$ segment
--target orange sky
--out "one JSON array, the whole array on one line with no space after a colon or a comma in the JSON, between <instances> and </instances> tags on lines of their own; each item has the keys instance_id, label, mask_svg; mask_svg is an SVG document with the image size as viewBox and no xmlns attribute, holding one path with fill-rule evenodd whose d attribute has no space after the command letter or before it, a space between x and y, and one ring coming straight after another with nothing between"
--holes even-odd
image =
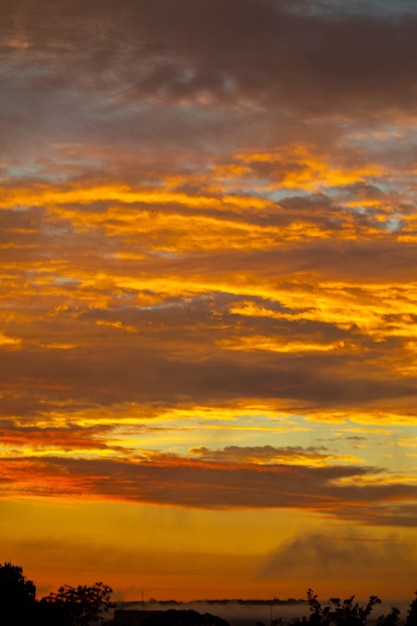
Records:
<instances>
[{"instance_id":1,"label":"orange sky","mask_svg":"<svg viewBox=\"0 0 417 626\"><path fill-rule=\"evenodd\" d=\"M0 560L21 564L42 595L64 584L88 584L100 579L113 587L117 598L183 599L225 597L303 597L310 586L323 596L348 594L411 598L416 587L417 449L417 279L416 154L417 14L406 0L390 3L296 0L128 0L124 1L6 0L0 8L1 60L0 155Z\"/></svg>"}]
</instances>

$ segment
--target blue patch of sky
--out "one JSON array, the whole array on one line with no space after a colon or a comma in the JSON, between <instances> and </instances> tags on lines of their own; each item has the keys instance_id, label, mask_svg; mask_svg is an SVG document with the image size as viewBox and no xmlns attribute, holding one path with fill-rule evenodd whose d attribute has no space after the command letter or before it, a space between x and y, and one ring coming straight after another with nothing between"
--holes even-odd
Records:
<instances>
[{"instance_id":1,"label":"blue patch of sky","mask_svg":"<svg viewBox=\"0 0 417 626\"><path fill-rule=\"evenodd\" d=\"M7 167L4 172L6 178L15 178L30 177L39 173L41 167L34 165L25 166L21 166Z\"/></svg>"},{"instance_id":2,"label":"blue patch of sky","mask_svg":"<svg viewBox=\"0 0 417 626\"><path fill-rule=\"evenodd\" d=\"M417 14L417 3L413 0L320 0L309 4L308 11L312 15L317 14L330 13L342 15L345 14L354 14L374 16L379 16L385 18L400 18L403 16L411 14Z\"/></svg>"},{"instance_id":3,"label":"blue patch of sky","mask_svg":"<svg viewBox=\"0 0 417 626\"><path fill-rule=\"evenodd\" d=\"M80 283L80 281L76 279L69 277L58 277L54 278L54 283L59 286L70 286L77 287Z\"/></svg>"},{"instance_id":4,"label":"blue patch of sky","mask_svg":"<svg viewBox=\"0 0 417 626\"><path fill-rule=\"evenodd\" d=\"M11 208L10 210L15 213L22 213L31 210L37 209L40 208L35 205L16 205L12 207Z\"/></svg>"},{"instance_id":5,"label":"blue patch of sky","mask_svg":"<svg viewBox=\"0 0 417 626\"><path fill-rule=\"evenodd\" d=\"M383 223L383 228L391 232L395 232L401 229L403 222L401 218L397 217L394 217L387 220Z\"/></svg>"},{"instance_id":6,"label":"blue patch of sky","mask_svg":"<svg viewBox=\"0 0 417 626\"><path fill-rule=\"evenodd\" d=\"M8 166L3 172L2 178L12 179L35 178L39 181L48 182L56 182L68 180L74 177L74 168L80 169L84 167L91 169L95 167L99 167L103 164L99 160L77 156L72 158L57 156L53 153L50 156L50 160L55 162L55 166L59 162L59 170L50 169L47 164L40 164L36 163L36 158L32 160L26 159L27 163L22 162L19 164ZM66 168L68 168L68 172L65 172Z\"/></svg>"},{"instance_id":7,"label":"blue patch of sky","mask_svg":"<svg viewBox=\"0 0 417 626\"><path fill-rule=\"evenodd\" d=\"M70 223L62 224L54 224L44 223L41 228L42 232L45 236L49 236L55 238L55 237L71 235L73 234L73 227Z\"/></svg>"},{"instance_id":8,"label":"blue patch of sky","mask_svg":"<svg viewBox=\"0 0 417 626\"><path fill-rule=\"evenodd\" d=\"M301 197L299 196L307 197L311 195L309 191L307 194L302 187L289 189L285 187L279 187L279 185L274 189L266 189L264 185L270 184L270 180L259 180L254 182L251 178L250 184L252 188L250 189L244 187L236 188L234 179L230 179L230 181L226 180L222 182L230 182L231 186L233 186L233 195L243 195L255 198L261 198L274 203L278 203L283 200L290 197Z\"/></svg>"},{"instance_id":9,"label":"blue patch of sky","mask_svg":"<svg viewBox=\"0 0 417 626\"><path fill-rule=\"evenodd\" d=\"M47 182L54 183L68 180L74 177L74 173L64 173L63 171L55 172L50 172L34 166L32 167L19 167L7 169L5 178L12 179L28 179L36 177L37 182Z\"/></svg>"},{"instance_id":10,"label":"blue patch of sky","mask_svg":"<svg viewBox=\"0 0 417 626\"><path fill-rule=\"evenodd\" d=\"M308 193L305 193L302 188L295 188L291 189L285 188L279 188L272 191L266 191L264 197L272 201L273 202L278 203L283 200L287 198L298 197L308 197L312 194Z\"/></svg>"},{"instance_id":11,"label":"blue patch of sky","mask_svg":"<svg viewBox=\"0 0 417 626\"><path fill-rule=\"evenodd\" d=\"M376 209L372 207L366 206L356 206L354 207L344 207L346 211L350 212L352 215L356 215L359 218L365 217L369 220L373 219L373 223L374 227L384 231L392 232L396 232L400 230L403 224L403 222L401 218L397 216L394 216L383 221L376 219L382 213Z\"/></svg>"},{"instance_id":12,"label":"blue patch of sky","mask_svg":"<svg viewBox=\"0 0 417 626\"><path fill-rule=\"evenodd\" d=\"M359 148L362 150L367 150L373 154L383 154L387 152L389 148L397 148L400 143L402 151L414 143L417 137L417 130L414 121L400 120L394 123L384 124L378 125L376 130L360 128L356 131L346 129L345 137L342 145L347 148Z\"/></svg>"},{"instance_id":13,"label":"blue patch of sky","mask_svg":"<svg viewBox=\"0 0 417 626\"><path fill-rule=\"evenodd\" d=\"M170 259L174 259L179 258L180 254L176 252L165 250L157 250L152 252L152 256L157 257Z\"/></svg>"},{"instance_id":14,"label":"blue patch of sky","mask_svg":"<svg viewBox=\"0 0 417 626\"><path fill-rule=\"evenodd\" d=\"M342 203L346 200L355 200L358 187L358 183L354 183L352 184L330 187L326 188L326 195L336 202ZM374 189L374 193L388 194L397 190L398 185L395 180L391 181L386 178L374 178L370 177L363 181L362 181L364 185Z\"/></svg>"}]
</instances>

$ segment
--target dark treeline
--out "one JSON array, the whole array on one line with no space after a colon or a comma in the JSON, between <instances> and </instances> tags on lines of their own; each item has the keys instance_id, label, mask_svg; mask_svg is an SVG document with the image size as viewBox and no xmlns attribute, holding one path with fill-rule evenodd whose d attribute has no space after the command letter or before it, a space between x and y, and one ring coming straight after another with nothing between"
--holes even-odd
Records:
<instances>
[{"instance_id":1,"label":"dark treeline","mask_svg":"<svg viewBox=\"0 0 417 626\"><path fill-rule=\"evenodd\" d=\"M320 603L317 596L311 588L307 592L307 600L310 611L310 616L291 620L290 625L296 626L366 626L371 617L372 612L375 606L381 603L380 598L375 595L370 597L366 605L362 605L355 601L355 595L343 600L337 597L331 598L324 606ZM401 611L396 607L391 607L390 612L386 615L380 615L374 622L378 626L396 626L400 624L405 624L405 626L417 626L417 598L411 602L405 619L401 620ZM277 626L283 622L279 619L277 620L272 620L270 626ZM264 626L261 622L256 626Z\"/></svg>"},{"instance_id":2,"label":"dark treeline","mask_svg":"<svg viewBox=\"0 0 417 626\"><path fill-rule=\"evenodd\" d=\"M103 612L112 607L111 599L112 589L108 586L100 582L90 586L82 586L74 587L67 585L60 587L56 593L52 593L38 601L36 597L36 588L33 582L24 576L22 567L7 562L0 566L0 624L6 626L85 626L98 620Z\"/></svg>"},{"instance_id":3,"label":"dark treeline","mask_svg":"<svg viewBox=\"0 0 417 626\"><path fill-rule=\"evenodd\" d=\"M214 599L194 600L192 604L220 604L222 605L233 604L245 606L260 606L283 605L303 604L307 603L307 599L297 599L293 598L283 599L276 598L268 599L232 599ZM145 603L149 604L168 605L183 605L183 601L173 600L158 600L151 598Z\"/></svg>"},{"instance_id":4,"label":"dark treeline","mask_svg":"<svg viewBox=\"0 0 417 626\"><path fill-rule=\"evenodd\" d=\"M114 606L111 600L112 588L99 581L91 586L80 585L76 587L65 585L59 588L57 592L37 600L35 584L24 576L22 567L7 562L0 566L0 624L6 626L87 626L96 622ZM352 596L346 599L330 598L326 604L322 604L315 593L309 588L306 601L309 607L309 615L292 619L288 622L288 626L368 626L371 622L377 626L417 626L417 597L410 603L406 616L402 616L398 607L392 607L388 615L381 615L375 620L372 615L374 607L382 602L378 596L371 596L366 604L362 605ZM148 619L144 620L145 614L139 611L138 622L142 626L199 626L208 624L212 617L211 623L227 625L225 621L209 614L201 615L194 611L146 611ZM293 599L283 601L275 598L271 600L217 600L210 603L224 604L233 602L244 605L286 605L301 602ZM268 626L279 626L285 623L280 618L272 620ZM195 613L194 623L190 623L190 615ZM262 622L257 622L256 626L267 626ZM115 621L109 620L105 624L115 624ZM187 620L180 615L187 614ZM116 611L120 616L123 611Z\"/></svg>"}]
</instances>

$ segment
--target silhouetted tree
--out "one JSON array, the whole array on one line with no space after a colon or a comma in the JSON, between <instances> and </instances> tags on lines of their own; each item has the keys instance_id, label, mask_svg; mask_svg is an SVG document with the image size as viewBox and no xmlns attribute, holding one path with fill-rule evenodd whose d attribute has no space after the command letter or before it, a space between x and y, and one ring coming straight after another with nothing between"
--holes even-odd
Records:
<instances>
[{"instance_id":1,"label":"silhouetted tree","mask_svg":"<svg viewBox=\"0 0 417 626\"><path fill-rule=\"evenodd\" d=\"M409 609L406 620L405 625L406 626L417 626L417 596L411 603ZM417 595L417 590L416 592L416 597Z\"/></svg>"},{"instance_id":2,"label":"silhouetted tree","mask_svg":"<svg viewBox=\"0 0 417 626\"><path fill-rule=\"evenodd\" d=\"M307 593L307 597L311 612L309 622L313 626L328 626L331 624L338 626L362 626L366 624L367 619L375 605L382 601L376 596L371 596L368 602L364 607L354 602L354 595L342 601L338 598L331 598L323 608L311 588Z\"/></svg>"},{"instance_id":3,"label":"silhouetted tree","mask_svg":"<svg viewBox=\"0 0 417 626\"><path fill-rule=\"evenodd\" d=\"M395 626L397 625L399 620L400 610L396 607L391 607L391 611L387 616L383 615L378 618L376 622L377 626Z\"/></svg>"},{"instance_id":4,"label":"silhouetted tree","mask_svg":"<svg viewBox=\"0 0 417 626\"><path fill-rule=\"evenodd\" d=\"M90 622L97 621L100 617L101 613L113 606L110 599L112 592L111 588L101 582L97 582L92 586L83 586L73 587L69 585L65 585L59 588L57 593L51 593L43 599L43 603L53 605L65 615L68 623L74 626L87 626Z\"/></svg>"},{"instance_id":5,"label":"silhouetted tree","mask_svg":"<svg viewBox=\"0 0 417 626\"><path fill-rule=\"evenodd\" d=\"M34 614L34 619L32 623L41 625L42 626L72 626L71 616L68 612L65 606L55 603L46 601L44 597L36 604L36 610Z\"/></svg>"},{"instance_id":6,"label":"silhouetted tree","mask_svg":"<svg viewBox=\"0 0 417 626\"><path fill-rule=\"evenodd\" d=\"M22 567L14 565L9 562L5 562L0 568L0 622L9 626L23 626L28 620L33 613L36 603L36 588L33 582L24 576Z\"/></svg>"}]
</instances>

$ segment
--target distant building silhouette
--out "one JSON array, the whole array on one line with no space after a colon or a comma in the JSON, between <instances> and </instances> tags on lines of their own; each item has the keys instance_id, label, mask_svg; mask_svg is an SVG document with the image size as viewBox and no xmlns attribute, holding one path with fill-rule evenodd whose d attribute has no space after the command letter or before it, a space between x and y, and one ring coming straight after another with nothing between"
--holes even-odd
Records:
<instances>
[{"instance_id":1,"label":"distant building silhouette","mask_svg":"<svg viewBox=\"0 0 417 626\"><path fill-rule=\"evenodd\" d=\"M113 622L114 626L229 626L227 622L221 618L207 613L201 614L193 610L176 610L172 609L164 611L158 610L128 610L119 609L115 610Z\"/></svg>"},{"instance_id":2,"label":"distant building silhouette","mask_svg":"<svg viewBox=\"0 0 417 626\"><path fill-rule=\"evenodd\" d=\"M138 610L118 610L116 609L114 613L114 626L141 626L148 621L153 621L158 619L166 611Z\"/></svg>"}]
</instances>

